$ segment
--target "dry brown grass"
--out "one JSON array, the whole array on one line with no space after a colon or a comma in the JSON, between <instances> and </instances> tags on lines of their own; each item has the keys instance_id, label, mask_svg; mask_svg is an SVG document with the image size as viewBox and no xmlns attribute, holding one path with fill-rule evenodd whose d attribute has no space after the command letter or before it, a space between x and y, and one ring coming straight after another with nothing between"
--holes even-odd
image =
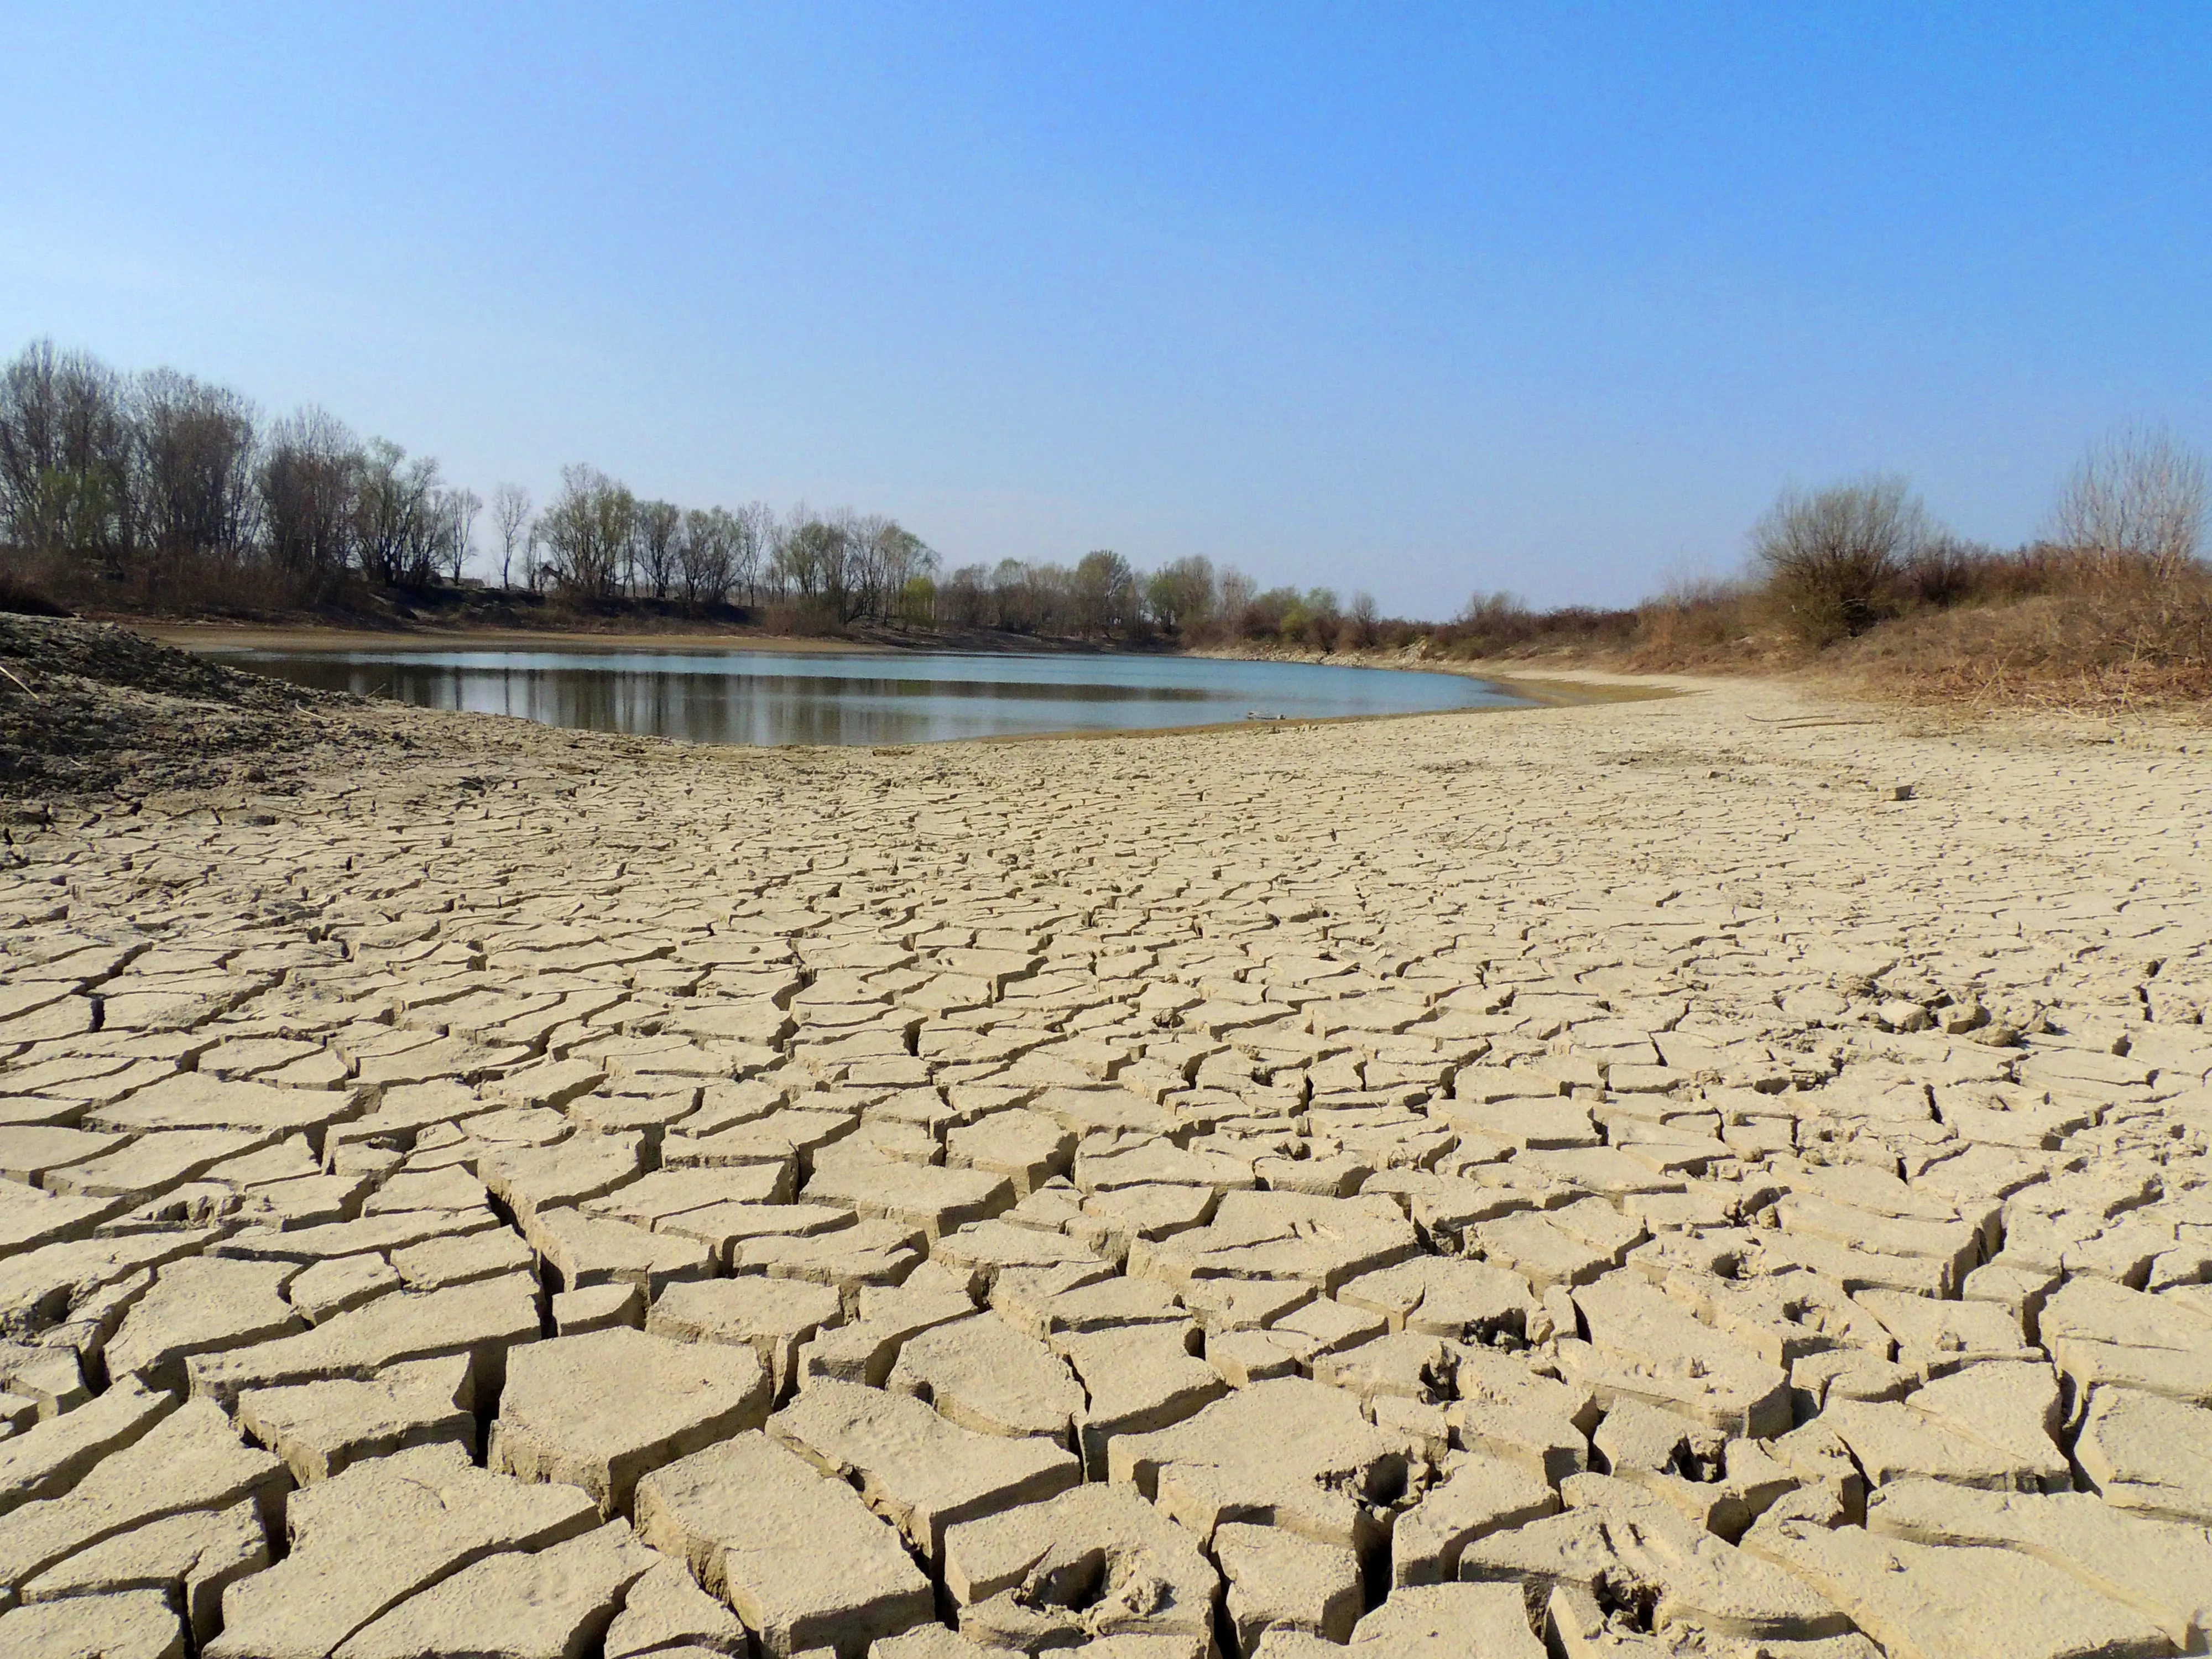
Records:
<instances>
[{"instance_id":1,"label":"dry brown grass","mask_svg":"<svg viewBox=\"0 0 2212 1659\"><path fill-rule=\"evenodd\" d=\"M302 615L354 598L360 585L344 577L316 581L291 575L260 562L187 556L142 558L107 567L93 561L0 551L0 582L42 596L71 611L119 617L184 619L263 620Z\"/></svg>"},{"instance_id":2,"label":"dry brown grass","mask_svg":"<svg viewBox=\"0 0 2212 1659\"><path fill-rule=\"evenodd\" d=\"M2212 699L2212 577L2195 569L2169 581L2125 574L2089 580L2006 604L1972 605L1901 617L1831 653L1826 665L1847 673L1870 690L1921 702L1959 702L1984 706L2039 706L2113 708L2203 702Z\"/></svg>"},{"instance_id":3,"label":"dry brown grass","mask_svg":"<svg viewBox=\"0 0 2212 1659\"><path fill-rule=\"evenodd\" d=\"M1866 693L1927 705L2112 708L2201 704L2212 708L2212 570L2196 563L2164 575L2150 566L2081 559L2045 545L2008 553L1948 545L1905 564L1883 601L1883 617L1858 635L1818 647L1805 641L1774 592L1749 584L1709 582L1673 591L1631 612L1568 611L1490 617L1480 630L1462 621L1435 653L1568 663L1635 672L1713 674L1802 672L1841 678Z\"/></svg>"},{"instance_id":4,"label":"dry brown grass","mask_svg":"<svg viewBox=\"0 0 2212 1659\"><path fill-rule=\"evenodd\" d=\"M1719 673L1775 672L1796 666L1809 654L1792 633L1773 625L1760 595L1738 583L1705 582L1667 592L1638 608L1635 639L1621 658L1622 666L1643 672Z\"/></svg>"}]
</instances>

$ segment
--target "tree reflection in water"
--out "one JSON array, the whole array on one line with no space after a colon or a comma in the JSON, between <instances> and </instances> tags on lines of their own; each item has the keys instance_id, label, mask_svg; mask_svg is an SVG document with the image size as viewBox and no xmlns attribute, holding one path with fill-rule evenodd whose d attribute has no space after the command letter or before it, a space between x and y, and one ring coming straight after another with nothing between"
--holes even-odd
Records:
<instances>
[{"instance_id":1,"label":"tree reflection in water","mask_svg":"<svg viewBox=\"0 0 2212 1659\"><path fill-rule=\"evenodd\" d=\"M516 650L228 653L239 665L312 686L391 698L418 706L519 716L547 725L725 744L895 744L964 738L1176 727L1236 721L1255 712L1299 720L1511 705L1518 701L1486 683L1453 675L1294 664L1086 653L1046 656L919 653L887 659L883 653Z\"/></svg>"}]
</instances>

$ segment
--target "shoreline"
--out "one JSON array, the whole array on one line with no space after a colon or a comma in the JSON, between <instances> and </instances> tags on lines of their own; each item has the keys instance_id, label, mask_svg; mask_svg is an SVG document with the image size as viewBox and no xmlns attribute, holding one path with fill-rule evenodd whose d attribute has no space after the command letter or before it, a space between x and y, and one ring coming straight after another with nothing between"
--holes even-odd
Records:
<instances>
[{"instance_id":1,"label":"shoreline","mask_svg":"<svg viewBox=\"0 0 2212 1659\"><path fill-rule=\"evenodd\" d=\"M1398 653L1310 653L1022 639L985 644L955 638L906 641L743 633L590 632L507 629L379 630L310 628L288 624L206 623L157 623L102 617L167 644L213 657L247 651L441 651L478 646L590 653L648 651L683 655L730 652L874 655L939 654L979 657L1097 655L1105 657L1291 663L1314 666L1449 674L1516 690L1533 702L1568 706L1673 695L1714 683L1706 677L1622 672L1563 665L1532 673L1512 659L1451 660Z\"/></svg>"},{"instance_id":2,"label":"shoreline","mask_svg":"<svg viewBox=\"0 0 2212 1659\"><path fill-rule=\"evenodd\" d=\"M747 750L933 749L959 744L1010 745L1243 732L1272 733L1310 727L1631 702L1680 696L1699 688L1647 677L1567 672L1535 676L1477 672L1483 665L1359 657L1282 656L1210 649L1148 650L1105 646L1042 648L1033 653L922 644L904 647L877 642L757 635L553 634L520 629L412 629L398 635L358 629L317 629L246 623L178 623L136 629L159 641L219 661L249 652L421 652L514 647L587 654L643 651L676 656L741 652L893 657L908 653L978 657L1087 654L1225 661L1291 661L1307 665L1410 672L1446 672L1474 681L1517 702L1474 707L1237 720L1155 726L1085 727L905 740L896 744L777 744L717 743L655 733L604 733L607 736L650 738L691 747ZM468 714L377 697L376 702L430 714ZM555 732L591 730L504 715Z\"/></svg>"}]
</instances>

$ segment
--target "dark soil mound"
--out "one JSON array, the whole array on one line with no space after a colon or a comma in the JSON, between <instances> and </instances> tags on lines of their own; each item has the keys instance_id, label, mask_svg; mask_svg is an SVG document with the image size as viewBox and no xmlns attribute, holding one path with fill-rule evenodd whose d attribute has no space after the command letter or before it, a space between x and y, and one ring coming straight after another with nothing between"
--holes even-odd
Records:
<instances>
[{"instance_id":1,"label":"dark soil mound","mask_svg":"<svg viewBox=\"0 0 2212 1659\"><path fill-rule=\"evenodd\" d=\"M220 665L113 625L77 620L0 613L0 793L179 787L227 774L226 757L295 750L316 741L317 732L300 714L310 706L351 702Z\"/></svg>"},{"instance_id":2,"label":"dark soil mound","mask_svg":"<svg viewBox=\"0 0 2212 1659\"><path fill-rule=\"evenodd\" d=\"M0 569L0 612L45 617L64 617L73 614L40 589L3 569Z\"/></svg>"}]
</instances>

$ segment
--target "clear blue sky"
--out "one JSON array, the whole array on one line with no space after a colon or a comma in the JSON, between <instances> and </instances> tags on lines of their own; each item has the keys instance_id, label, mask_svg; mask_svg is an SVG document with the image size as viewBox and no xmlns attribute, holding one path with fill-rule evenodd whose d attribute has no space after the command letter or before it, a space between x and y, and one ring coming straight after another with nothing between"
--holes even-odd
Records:
<instances>
[{"instance_id":1,"label":"clear blue sky","mask_svg":"<svg viewBox=\"0 0 2212 1659\"><path fill-rule=\"evenodd\" d=\"M1371 588L1390 611L1446 613L1474 588L1510 588L1540 602L1630 600L1675 571L1734 568L1747 524L1783 485L1895 469L1963 534L2006 542L2033 535L2083 444L2120 422L2160 422L2202 447L2212 433L2212 6L1005 4L147 6L0 4L0 352L44 332L130 368L167 362L234 384L276 411L307 400L441 459L462 483L553 484L562 462L590 459L649 495L890 511L957 562L1118 549L1140 565L1200 551L1270 580Z\"/></svg>"}]
</instances>

